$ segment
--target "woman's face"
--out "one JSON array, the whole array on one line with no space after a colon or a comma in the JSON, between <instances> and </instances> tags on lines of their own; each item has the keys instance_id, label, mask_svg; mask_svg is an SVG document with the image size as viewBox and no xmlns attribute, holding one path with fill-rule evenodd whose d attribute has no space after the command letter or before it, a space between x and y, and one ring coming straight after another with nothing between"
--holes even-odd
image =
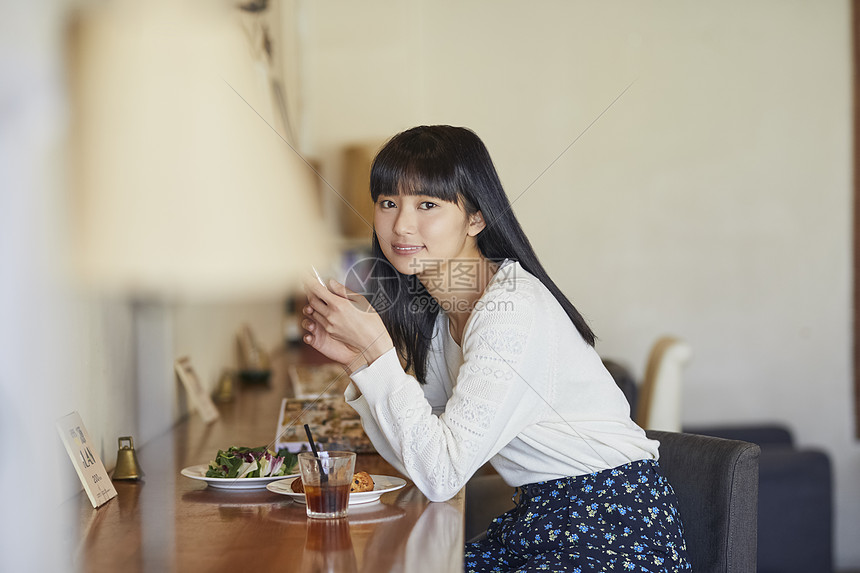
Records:
<instances>
[{"instance_id":1,"label":"woman's face","mask_svg":"<svg viewBox=\"0 0 860 573\"><path fill-rule=\"evenodd\" d=\"M381 249L388 260L400 273L411 275L434 275L446 268L452 259L474 259L481 256L475 238L484 227L483 218L479 212L469 216L460 204L441 200L430 196L401 194L394 196L379 196L374 209L374 225Z\"/></svg>"}]
</instances>

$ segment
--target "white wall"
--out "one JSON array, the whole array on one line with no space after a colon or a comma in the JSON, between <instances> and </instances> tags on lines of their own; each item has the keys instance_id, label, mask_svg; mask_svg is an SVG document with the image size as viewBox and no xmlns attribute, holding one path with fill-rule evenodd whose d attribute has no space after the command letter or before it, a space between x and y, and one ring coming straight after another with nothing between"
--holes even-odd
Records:
<instances>
[{"instance_id":1,"label":"white wall","mask_svg":"<svg viewBox=\"0 0 860 573\"><path fill-rule=\"evenodd\" d=\"M280 301L257 301L244 303L202 304L186 304L176 306L173 311L174 352L176 357L189 356L202 383L214 390L224 369L236 370L238 366L238 356L236 336L243 325L247 324L263 348L269 352L283 342L283 326L284 304Z\"/></svg>"},{"instance_id":2,"label":"white wall","mask_svg":"<svg viewBox=\"0 0 860 573\"><path fill-rule=\"evenodd\" d=\"M7 8L0 19L0 101L4 101L0 121L0 431L7 456L0 469L0 488L4 492L3 510L6 517L0 524L0 547L4 568L22 572L60 570L71 549L65 538L71 522L56 508L62 498L57 489L59 471L67 463L53 422L64 413L64 400L69 394L71 356L67 348L69 319L64 294L56 282L57 268L62 264L61 168L63 164L63 125L66 118L63 102L60 53L54 40L62 15L54 1L31 6L18 3ZM40 543L51 547L51 551L40 550Z\"/></svg>"},{"instance_id":3,"label":"white wall","mask_svg":"<svg viewBox=\"0 0 860 573\"><path fill-rule=\"evenodd\" d=\"M684 413L686 425L772 421L788 423L801 445L825 448L834 463L837 566L860 568L860 480L860 443L853 438L851 371L851 77L849 5L847 1L690 3L681 1L547 2L353 2L299 2L301 41L303 150L321 158L328 181L339 181L339 149L353 141L378 141L421 122L471 126L486 141L521 220L548 269L591 322L598 335L600 354L626 362L641 377L649 347L658 336L669 333L688 339L696 353L686 375ZM602 113L629 86L622 98Z\"/></svg>"},{"instance_id":4,"label":"white wall","mask_svg":"<svg viewBox=\"0 0 860 573\"><path fill-rule=\"evenodd\" d=\"M73 369L68 378L71 386L64 401L62 415L76 409L81 415L106 467L110 470L115 464L119 436L134 436L135 447L143 447L151 439L167 430L181 417L188 414L189 406L185 392L175 375L172 361L183 356L188 356L203 386L213 392L224 369L237 370L236 334L246 323L267 353L274 351L283 341L283 304L279 301L257 301L222 303L135 302L95 295L81 296L70 307L68 320L74 346L70 351ZM76 493L81 487L70 464L61 482L66 496Z\"/></svg>"}]
</instances>

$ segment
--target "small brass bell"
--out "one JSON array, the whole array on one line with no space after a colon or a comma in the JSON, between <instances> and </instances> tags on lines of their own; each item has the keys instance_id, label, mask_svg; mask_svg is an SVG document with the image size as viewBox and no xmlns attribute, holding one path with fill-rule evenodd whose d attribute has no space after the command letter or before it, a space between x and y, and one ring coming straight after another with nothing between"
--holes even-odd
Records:
<instances>
[{"instance_id":1,"label":"small brass bell","mask_svg":"<svg viewBox=\"0 0 860 573\"><path fill-rule=\"evenodd\" d=\"M133 444L133 440L131 436L127 436L118 438L118 448L116 465L112 478L114 480L137 480L141 478L143 474L137 459Z\"/></svg>"},{"instance_id":2,"label":"small brass bell","mask_svg":"<svg viewBox=\"0 0 860 573\"><path fill-rule=\"evenodd\" d=\"M233 372L229 370L225 369L222 374L215 392L214 392L213 397L215 401L223 403L233 401L235 397L235 385Z\"/></svg>"}]
</instances>

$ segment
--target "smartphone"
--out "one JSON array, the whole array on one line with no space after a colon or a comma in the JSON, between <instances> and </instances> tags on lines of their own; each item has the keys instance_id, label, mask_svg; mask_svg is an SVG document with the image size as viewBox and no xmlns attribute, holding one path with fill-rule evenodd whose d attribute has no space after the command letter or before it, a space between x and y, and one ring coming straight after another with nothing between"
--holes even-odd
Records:
<instances>
[{"instance_id":1,"label":"smartphone","mask_svg":"<svg viewBox=\"0 0 860 573\"><path fill-rule=\"evenodd\" d=\"M313 265L312 268L314 274L321 285L327 288L327 287L324 281L317 270Z\"/></svg>"}]
</instances>

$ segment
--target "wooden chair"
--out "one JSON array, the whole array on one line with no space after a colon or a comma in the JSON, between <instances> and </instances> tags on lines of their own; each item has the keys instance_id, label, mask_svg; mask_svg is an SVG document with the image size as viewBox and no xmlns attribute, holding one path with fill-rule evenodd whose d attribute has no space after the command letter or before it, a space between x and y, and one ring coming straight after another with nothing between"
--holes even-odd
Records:
<instances>
[{"instance_id":1,"label":"wooden chair","mask_svg":"<svg viewBox=\"0 0 860 573\"><path fill-rule=\"evenodd\" d=\"M638 392L636 411L634 419L641 428L677 432L681 432L681 409L683 388L682 381L682 373L692 356L692 349L686 342L674 337L665 336L657 340L650 353L645 374Z\"/></svg>"}]
</instances>

